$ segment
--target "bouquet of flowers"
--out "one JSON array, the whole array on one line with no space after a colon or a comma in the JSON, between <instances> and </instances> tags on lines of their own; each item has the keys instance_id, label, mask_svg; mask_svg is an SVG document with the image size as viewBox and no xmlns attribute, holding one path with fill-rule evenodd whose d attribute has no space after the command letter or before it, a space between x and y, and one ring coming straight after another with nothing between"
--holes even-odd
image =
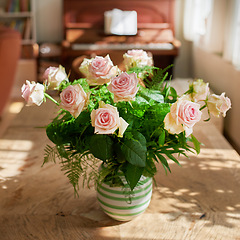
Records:
<instances>
[{"instance_id":1,"label":"bouquet of flowers","mask_svg":"<svg viewBox=\"0 0 240 240\"><path fill-rule=\"evenodd\" d=\"M63 66L55 67L50 67L44 72L44 84L26 81L22 88L22 95L28 105L41 105L47 98L55 102L59 109L57 116L46 127L46 133L49 139L53 142L54 146L46 145L43 165L50 161L54 162L58 159L64 171L77 193L79 185L79 179L82 175L85 183L93 179L98 183L107 182L114 186L124 186L120 176L124 175L132 191L142 176L153 177L157 172L157 164L161 164L166 172L170 171L169 160L179 164L177 156L182 155L187 156L187 152L200 152L200 142L192 135L194 125L201 120L202 109L206 108L209 114L209 121L211 114L218 117L221 113L224 117L231 106L230 100L224 93L220 95L210 94L208 84L199 79L190 83L189 88L182 96L178 96L177 92L169 83L167 68L161 69L153 66L152 57L142 50L129 50L122 56L126 68L122 70L115 66L108 55L105 57L99 56L89 59L84 59L79 69L85 77L70 82ZM48 94L48 90L55 90L59 92L59 96L56 100Z\"/></svg>"}]
</instances>

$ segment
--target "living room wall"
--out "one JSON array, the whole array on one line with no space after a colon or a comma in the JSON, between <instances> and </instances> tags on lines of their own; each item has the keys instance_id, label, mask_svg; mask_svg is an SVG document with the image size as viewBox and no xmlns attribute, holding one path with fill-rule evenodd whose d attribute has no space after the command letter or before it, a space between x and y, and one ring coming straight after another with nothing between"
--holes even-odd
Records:
<instances>
[{"instance_id":1,"label":"living room wall","mask_svg":"<svg viewBox=\"0 0 240 240\"><path fill-rule=\"evenodd\" d=\"M221 56L207 52L198 47L193 46L193 77L200 78L204 79L204 81L209 82L212 90L217 94L222 94L220 93L225 92L227 96L231 98L232 104L232 108L227 114L224 124L224 131L228 137L230 141L240 153L240 109L239 105L240 101L240 96L239 92L240 84L240 71L235 68L232 64L224 60Z\"/></svg>"},{"instance_id":2,"label":"living room wall","mask_svg":"<svg viewBox=\"0 0 240 240\"><path fill-rule=\"evenodd\" d=\"M63 34L62 33L62 1L60 0L42 0L40 1L35 1L36 7L36 23L37 37L37 41L38 43L47 42L57 42L57 43L61 42Z\"/></svg>"}]
</instances>

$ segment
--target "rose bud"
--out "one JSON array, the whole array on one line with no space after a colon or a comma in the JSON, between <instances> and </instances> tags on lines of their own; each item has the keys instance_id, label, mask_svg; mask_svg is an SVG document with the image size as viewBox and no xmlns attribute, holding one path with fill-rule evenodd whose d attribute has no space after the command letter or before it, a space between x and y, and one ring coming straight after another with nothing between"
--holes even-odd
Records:
<instances>
[{"instance_id":1,"label":"rose bud","mask_svg":"<svg viewBox=\"0 0 240 240\"><path fill-rule=\"evenodd\" d=\"M42 103L44 99L44 87L42 84L34 82L29 82L31 81L26 80L26 84L23 84L22 89L21 87L22 96L25 100L28 103L25 105L29 106L36 104L34 105L40 106Z\"/></svg>"}]
</instances>

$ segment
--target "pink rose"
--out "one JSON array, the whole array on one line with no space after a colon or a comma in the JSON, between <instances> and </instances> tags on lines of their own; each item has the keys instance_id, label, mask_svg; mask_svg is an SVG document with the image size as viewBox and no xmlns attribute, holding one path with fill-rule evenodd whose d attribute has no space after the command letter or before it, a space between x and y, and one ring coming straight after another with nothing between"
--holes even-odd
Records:
<instances>
[{"instance_id":1,"label":"pink rose","mask_svg":"<svg viewBox=\"0 0 240 240\"><path fill-rule=\"evenodd\" d=\"M137 87L139 81L138 80L136 73L133 73L129 74L125 72L120 75L119 76L112 79L111 82L107 88L108 88L108 90L114 94L114 102L135 100L134 99L136 94L139 88L140 87Z\"/></svg>"},{"instance_id":2,"label":"pink rose","mask_svg":"<svg viewBox=\"0 0 240 240\"><path fill-rule=\"evenodd\" d=\"M145 51L141 50L136 50L132 49L134 50L128 50L123 56L124 60L124 64L127 71L131 68L134 67L138 67L151 66L153 65L153 61L152 56L148 55L149 54Z\"/></svg>"},{"instance_id":3,"label":"pink rose","mask_svg":"<svg viewBox=\"0 0 240 240\"><path fill-rule=\"evenodd\" d=\"M128 125L128 124L123 118L119 117L119 114L117 108L111 105L105 103L101 101L100 103L99 101L99 108L95 110L92 111L91 116L92 126L95 127L95 133L98 134L113 134L118 128L119 130L118 137L122 137Z\"/></svg>"},{"instance_id":4,"label":"pink rose","mask_svg":"<svg viewBox=\"0 0 240 240\"><path fill-rule=\"evenodd\" d=\"M104 58L100 56L96 56L95 58L89 59L84 59L79 69L86 77L89 84L90 85L102 85L102 84L110 82L111 78L116 76L119 72L119 70L117 66L113 66L113 64L108 54L105 58Z\"/></svg>"},{"instance_id":5,"label":"pink rose","mask_svg":"<svg viewBox=\"0 0 240 240\"><path fill-rule=\"evenodd\" d=\"M68 77L66 73L64 68L61 66L57 67L59 68L55 67L48 67L45 71L43 75L43 77L47 84L49 90L51 90L58 89L61 82L65 80L69 82Z\"/></svg>"},{"instance_id":6,"label":"pink rose","mask_svg":"<svg viewBox=\"0 0 240 240\"><path fill-rule=\"evenodd\" d=\"M22 96L25 100L28 103L25 105L30 106L35 104L39 106L42 104L42 103L44 99L44 87L43 85L39 83L33 82L30 83L30 81L26 80L26 84L23 84L22 89L21 87Z\"/></svg>"},{"instance_id":7,"label":"pink rose","mask_svg":"<svg viewBox=\"0 0 240 240\"><path fill-rule=\"evenodd\" d=\"M192 84L193 92L191 95L192 99L192 101L196 102L200 101L204 101L206 100L209 93L209 83L204 83L202 79L198 79L198 80L193 82Z\"/></svg>"},{"instance_id":8,"label":"pink rose","mask_svg":"<svg viewBox=\"0 0 240 240\"><path fill-rule=\"evenodd\" d=\"M171 106L170 113L167 114L164 120L165 126L165 128L169 133L174 134L179 134L179 133L184 131L186 132L186 136L188 136L192 133L192 129L195 124L200 121L202 113L199 109L200 105L189 100L188 96L184 95L180 98Z\"/></svg>"},{"instance_id":9,"label":"pink rose","mask_svg":"<svg viewBox=\"0 0 240 240\"><path fill-rule=\"evenodd\" d=\"M89 97L89 92L88 94L86 93L85 92L80 84L75 84L77 85L70 85L61 92L60 96L61 102L60 106L64 109L70 112L75 118L79 116L79 115L86 107Z\"/></svg>"},{"instance_id":10,"label":"pink rose","mask_svg":"<svg viewBox=\"0 0 240 240\"><path fill-rule=\"evenodd\" d=\"M207 106L210 113L217 117L219 117L220 113L225 117L226 116L226 112L231 108L231 102L229 98L227 97L225 97L225 93L223 93L219 96L214 94L210 95L207 102Z\"/></svg>"}]
</instances>

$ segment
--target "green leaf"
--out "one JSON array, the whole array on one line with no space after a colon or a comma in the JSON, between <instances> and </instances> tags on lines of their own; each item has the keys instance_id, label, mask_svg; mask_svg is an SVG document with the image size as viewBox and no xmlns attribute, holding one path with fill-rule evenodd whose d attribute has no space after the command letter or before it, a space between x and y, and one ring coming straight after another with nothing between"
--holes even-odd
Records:
<instances>
[{"instance_id":1,"label":"green leaf","mask_svg":"<svg viewBox=\"0 0 240 240\"><path fill-rule=\"evenodd\" d=\"M166 156L172 160L180 166L181 166L179 162L173 155L168 152L164 153L166 154Z\"/></svg>"},{"instance_id":2,"label":"green leaf","mask_svg":"<svg viewBox=\"0 0 240 240\"><path fill-rule=\"evenodd\" d=\"M166 90L165 101L170 103L174 103L177 99L177 93L175 89L173 87L169 86Z\"/></svg>"},{"instance_id":3,"label":"green leaf","mask_svg":"<svg viewBox=\"0 0 240 240\"><path fill-rule=\"evenodd\" d=\"M152 177L156 174L157 170L156 166L154 162L154 158L153 157L154 155L150 153L148 157L147 156L146 167L144 168L143 175L147 177Z\"/></svg>"},{"instance_id":4,"label":"green leaf","mask_svg":"<svg viewBox=\"0 0 240 240\"><path fill-rule=\"evenodd\" d=\"M101 160L105 161L108 159L112 158L113 154L113 142L111 138L107 135L99 134L95 134L97 135L93 135L90 140L90 150L91 152L94 156L95 157Z\"/></svg>"},{"instance_id":5,"label":"green leaf","mask_svg":"<svg viewBox=\"0 0 240 240\"><path fill-rule=\"evenodd\" d=\"M132 191L137 184L142 174L144 169L143 167L139 167L131 164L132 163L128 163L126 169L124 170L124 174L127 181Z\"/></svg>"},{"instance_id":6,"label":"green leaf","mask_svg":"<svg viewBox=\"0 0 240 240\"><path fill-rule=\"evenodd\" d=\"M124 155L121 149L121 147L120 142L115 144L114 145L114 149L117 161L119 162L117 163L124 163L126 160Z\"/></svg>"},{"instance_id":7,"label":"green leaf","mask_svg":"<svg viewBox=\"0 0 240 240\"><path fill-rule=\"evenodd\" d=\"M138 93L142 95L142 97L146 98L148 100L152 99L157 102L162 103L164 102L164 97L161 93L160 91L156 90L152 90L148 88L145 88L141 87L141 91Z\"/></svg>"},{"instance_id":8,"label":"green leaf","mask_svg":"<svg viewBox=\"0 0 240 240\"><path fill-rule=\"evenodd\" d=\"M197 154L201 153L200 152L200 147L201 143L192 135L191 136L192 141L194 145L194 149L195 148Z\"/></svg>"},{"instance_id":9,"label":"green leaf","mask_svg":"<svg viewBox=\"0 0 240 240\"><path fill-rule=\"evenodd\" d=\"M82 111L84 112L80 112L82 113L76 118L75 123L76 125L80 124L78 125L89 125L90 119L91 121L90 113L86 111Z\"/></svg>"},{"instance_id":10,"label":"green leaf","mask_svg":"<svg viewBox=\"0 0 240 240\"><path fill-rule=\"evenodd\" d=\"M128 139L124 140L123 144L121 148L123 154L126 160L133 165L140 167L145 167L146 161L146 155L147 151L146 144L146 140L144 136L140 133L138 132L134 132L133 135L134 139Z\"/></svg>"},{"instance_id":11,"label":"green leaf","mask_svg":"<svg viewBox=\"0 0 240 240\"><path fill-rule=\"evenodd\" d=\"M141 145L146 149L144 150L148 150L146 148L146 140L144 136L144 135L137 131L133 131L132 134L133 138L138 141L139 141Z\"/></svg>"},{"instance_id":12,"label":"green leaf","mask_svg":"<svg viewBox=\"0 0 240 240\"><path fill-rule=\"evenodd\" d=\"M162 146L164 145L165 141L165 131L163 130L159 137L158 142L159 145Z\"/></svg>"},{"instance_id":13,"label":"green leaf","mask_svg":"<svg viewBox=\"0 0 240 240\"><path fill-rule=\"evenodd\" d=\"M156 155L161 162L165 169L165 166L169 171L171 174L171 171L168 163L165 157L161 154L157 152L156 151Z\"/></svg>"}]
</instances>

